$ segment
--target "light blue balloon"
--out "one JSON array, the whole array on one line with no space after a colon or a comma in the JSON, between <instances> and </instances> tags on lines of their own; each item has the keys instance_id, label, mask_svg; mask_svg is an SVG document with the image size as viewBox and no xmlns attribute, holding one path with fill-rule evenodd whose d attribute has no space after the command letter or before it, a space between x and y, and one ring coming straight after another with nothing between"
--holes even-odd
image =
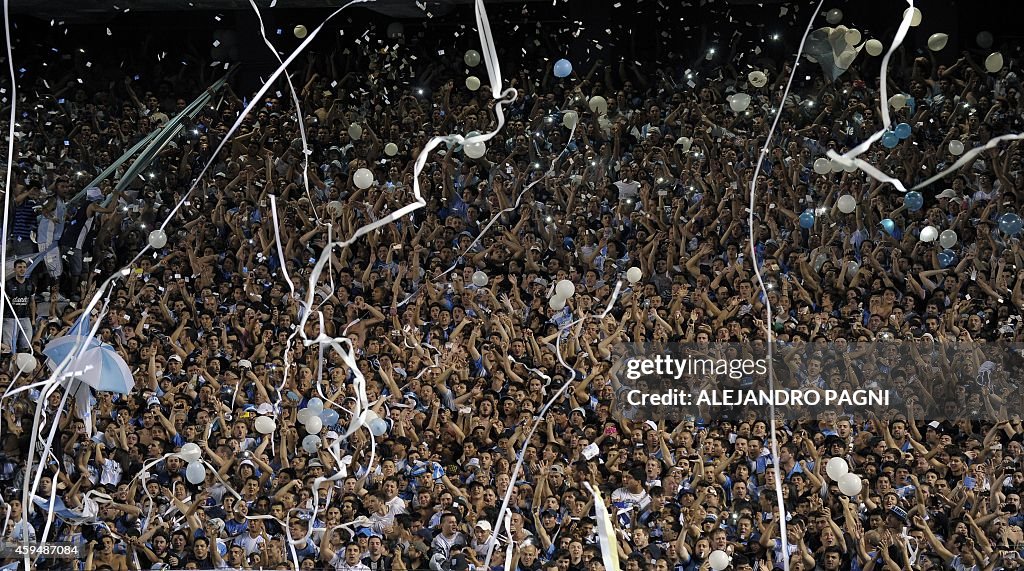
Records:
<instances>
[{"instance_id":1,"label":"light blue balloon","mask_svg":"<svg viewBox=\"0 0 1024 571\"><path fill-rule=\"evenodd\" d=\"M812 210L805 210L799 217L799 223L801 227L805 229L809 229L813 227L815 220L815 216Z\"/></svg>"},{"instance_id":2,"label":"light blue balloon","mask_svg":"<svg viewBox=\"0 0 1024 571\"><path fill-rule=\"evenodd\" d=\"M1024 225L1024 220L1016 213L1009 212L1000 216L998 223L1000 230L1008 235L1015 235L1019 233Z\"/></svg>"},{"instance_id":3,"label":"light blue balloon","mask_svg":"<svg viewBox=\"0 0 1024 571\"><path fill-rule=\"evenodd\" d=\"M387 424L385 420L378 418L376 418L369 423L369 427L371 432L374 436L380 436L384 435L387 431Z\"/></svg>"},{"instance_id":4,"label":"light blue balloon","mask_svg":"<svg viewBox=\"0 0 1024 571\"><path fill-rule=\"evenodd\" d=\"M895 132L891 131L886 131L881 138L883 146L890 149L894 148L898 144L899 140Z\"/></svg>"},{"instance_id":5,"label":"light blue balloon","mask_svg":"<svg viewBox=\"0 0 1024 571\"><path fill-rule=\"evenodd\" d=\"M937 257L941 268L946 268L951 266L955 263L956 259L955 253L951 250L947 249L939 253Z\"/></svg>"},{"instance_id":6,"label":"light blue balloon","mask_svg":"<svg viewBox=\"0 0 1024 571\"><path fill-rule=\"evenodd\" d=\"M564 78L570 75L572 71L572 65L568 60L564 59L560 59L554 63L553 71L554 75L559 78Z\"/></svg>"},{"instance_id":7,"label":"light blue balloon","mask_svg":"<svg viewBox=\"0 0 1024 571\"><path fill-rule=\"evenodd\" d=\"M333 426L337 424L340 417L339 413L331 409L325 409L319 414L324 426Z\"/></svg>"},{"instance_id":8,"label":"light blue balloon","mask_svg":"<svg viewBox=\"0 0 1024 571\"><path fill-rule=\"evenodd\" d=\"M914 191L909 191L904 197L904 204L908 211L916 211L922 208L924 201L923 196L920 192Z\"/></svg>"},{"instance_id":9,"label":"light blue balloon","mask_svg":"<svg viewBox=\"0 0 1024 571\"><path fill-rule=\"evenodd\" d=\"M894 132L898 139L903 140L908 138L911 134L912 130L909 124L905 123L899 123L896 127Z\"/></svg>"},{"instance_id":10,"label":"light blue balloon","mask_svg":"<svg viewBox=\"0 0 1024 571\"><path fill-rule=\"evenodd\" d=\"M881 225L886 232L890 235L892 235L895 229L895 223L890 219L886 218L881 221Z\"/></svg>"}]
</instances>

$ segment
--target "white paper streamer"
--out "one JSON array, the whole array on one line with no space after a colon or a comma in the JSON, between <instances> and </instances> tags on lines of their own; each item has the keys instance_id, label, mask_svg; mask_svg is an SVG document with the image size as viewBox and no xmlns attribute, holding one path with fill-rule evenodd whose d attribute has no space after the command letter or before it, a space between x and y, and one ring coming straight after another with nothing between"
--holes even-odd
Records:
<instances>
[{"instance_id":1,"label":"white paper streamer","mask_svg":"<svg viewBox=\"0 0 1024 571\"><path fill-rule=\"evenodd\" d=\"M619 570L618 545L617 537L610 514L604 501L599 489L591 486L589 482L584 481L583 485L593 496L596 515L596 522L603 563L606 570Z\"/></svg>"}]
</instances>

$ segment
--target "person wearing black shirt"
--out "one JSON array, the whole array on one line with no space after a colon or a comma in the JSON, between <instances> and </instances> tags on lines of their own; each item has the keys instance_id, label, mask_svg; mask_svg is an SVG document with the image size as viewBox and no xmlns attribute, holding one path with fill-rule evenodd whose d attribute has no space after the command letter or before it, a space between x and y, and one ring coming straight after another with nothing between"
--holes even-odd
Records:
<instances>
[{"instance_id":1,"label":"person wearing black shirt","mask_svg":"<svg viewBox=\"0 0 1024 571\"><path fill-rule=\"evenodd\" d=\"M362 558L362 564L368 567L372 571L390 571L392 563L392 558L387 556L381 537L377 533L368 538L367 545L369 553L366 557Z\"/></svg>"},{"instance_id":2,"label":"person wearing black shirt","mask_svg":"<svg viewBox=\"0 0 1024 571\"><path fill-rule=\"evenodd\" d=\"M28 263L24 260L19 260L14 263L15 276L7 280L5 287L5 293L9 298L13 315L3 317L3 327L2 344L4 353L13 353L19 349L31 349L31 342L33 335L32 321L36 312L35 293L34 285L26 277Z\"/></svg>"}]
</instances>

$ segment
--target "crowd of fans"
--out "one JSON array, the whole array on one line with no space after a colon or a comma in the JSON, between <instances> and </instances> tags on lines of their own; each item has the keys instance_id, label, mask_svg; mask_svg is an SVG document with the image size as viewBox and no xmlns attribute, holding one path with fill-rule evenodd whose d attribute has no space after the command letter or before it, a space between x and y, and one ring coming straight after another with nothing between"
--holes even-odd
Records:
<instances>
[{"instance_id":1,"label":"crowd of fans","mask_svg":"<svg viewBox=\"0 0 1024 571\"><path fill-rule=\"evenodd\" d=\"M42 469L39 498L56 497L82 517L56 517L47 540L75 543L81 569L209 569L482 570L496 523L501 525L489 564L492 570L598 571L604 568L590 484L601 490L611 510L620 566L629 571L706 571L713 549L731 553L731 569L856 570L1006 570L1024 568L1024 436L1014 375L1024 299L1024 251L995 221L1020 205L1021 155L1018 142L999 145L925 191L924 209L904 210L901 194L855 170L816 174L811 165L829 149L844 151L881 127L876 61L863 56L834 83L819 77L786 99L758 179L752 257L747 212L752 175L793 62L766 67L768 86L749 86L746 71L711 58L692 68L677 56L659 66L597 60L565 79L505 69L518 93L505 125L479 160L444 144L428 161L419 181L427 206L333 253L318 282L308 283L325 245L412 202L413 162L432 135L491 131L496 124L489 88L465 89L462 55L415 46L429 65L405 85L395 54L372 50L311 56L296 79L310 152L304 156L294 107L286 88L261 103L219 154L213 154L244 104L229 86L217 106L207 106L125 191L115 191L123 168L94 188L84 186L140 138L181 110L203 89L171 79L118 80L101 86L41 82L21 95L5 242L9 260L0 387L8 391L47 379L49 367L18 375L13 352L40 352L77 322L104 280L132 261L174 206L166 245L144 255L105 292L98 333L132 368L136 388L128 395L100 392L84 420L60 389L45 402L31 389L4 399L0 467L6 542L42 536L48 512L21 506L21 491ZM885 384L897 392L886 408L841 407L779 418L774 457L768 410L649 419L624 404L615 361L618 343L691 344L707 352L764 353L770 327L798 386L856 388ZM876 146L863 158L909 184L925 179L954 162L947 143L959 139L968 149L1021 128L1024 105L1014 57L1000 73L988 74L969 52L948 67L905 50L894 59L889 78L916 103L892 113L914 133L893 150ZM387 429L376 437L364 426L328 450L347 430L356 393L353 371L337 353L302 341L345 335L353 344L368 398ZM324 445L309 453L299 411L320 395L340 419L319 432ZM823 468L833 456L845 457L864 485L855 497L841 493ZM194 486L175 451L195 442L216 472ZM917 239L926 224L957 231L954 262L941 263L939 245ZM24 472L30 439L47 432L58 423L51 455ZM549 308L551 289L563 279L576 286L564 309ZM747 112L733 113L725 98L738 91L754 98ZM778 483L785 507L789 554L779 539ZM351 178L360 167L373 171L375 185L360 191ZM849 193L859 202L854 214L839 213L836 200ZM640 283L615 288L634 265L644 272ZM608 111L599 117L587 105L594 94L606 97ZM276 430L264 436L254 426L260 416L274 417ZM572 140L562 120L568 109L579 113ZM812 229L800 228L799 215L809 208L817 213ZM768 378L754 374L741 379L742 386L767 387ZM46 407L47 420L33 433L35 407ZM67 560L41 559L34 566L67 568ZM567 381L570 388L541 415L543 407ZM314 313L303 315L310 285ZM499 508L510 489L510 515ZM277 195L277 225L268 196Z\"/></svg>"}]
</instances>

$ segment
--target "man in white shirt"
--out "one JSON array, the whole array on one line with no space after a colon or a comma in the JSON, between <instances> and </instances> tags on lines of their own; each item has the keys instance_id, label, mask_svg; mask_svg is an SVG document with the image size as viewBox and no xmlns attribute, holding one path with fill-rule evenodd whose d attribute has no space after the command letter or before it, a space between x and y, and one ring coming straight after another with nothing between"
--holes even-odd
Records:
<instances>
[{"instance_id":1,"label":"man in white shirt","mask_svg":"<svg viewBox=\"0 0 1024 571\"><path fill-rule=\"evenodd\" d=\"M325 560L329 561L328 566L335 571L370 571L369 568L360 561L361 550L358 543L354 542L349 542L343 551L335 552L324 546L321 552L321 557Z\"/></svg>"}]
</instances>

